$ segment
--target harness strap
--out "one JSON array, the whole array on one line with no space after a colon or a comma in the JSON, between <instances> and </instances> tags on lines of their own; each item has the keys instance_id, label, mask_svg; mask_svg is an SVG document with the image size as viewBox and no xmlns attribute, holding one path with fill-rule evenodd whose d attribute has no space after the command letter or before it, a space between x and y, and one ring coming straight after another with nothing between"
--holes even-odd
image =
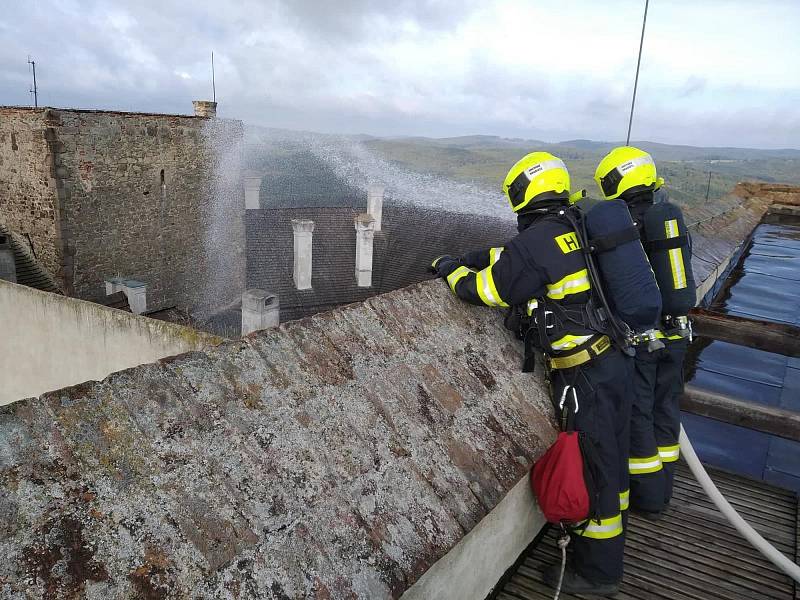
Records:
<instances>
[{"instance_id":1,"label":"harness strap","mask_svg":"<svg viewBox=\"0 0 800 600\"><path fill-rule=\"evenodd\" d=\"M618 246L632 241L636 241L640 239L640 235L637 226L631 226L622 230L600 237L589 239L589 244L591 252L600 253L610 251Z\"/></svg>"},{"instance_id":2,"label":"harness strap","mask_svg":"<svg viewBox=\"0 0 800 600\"><path fill-rule=\"evenodd\" d=\"M607 335L598 335L585 342L581 349L565 356L549 357L549 364L552 369L566 369L575 367L584 364L606 352L611 346L611 341Z\"/></svg>"},{"instance_id":3,"label":"harness strap","mask_svg":"<svg viewBox=\"0 0 800 600\"><path fill-rule=\"evenodd\" d=\"M680 248L686 246L688 242L688 236L684 234L679 236L658 240L645 241L644 246L645 249L648 254L653 252Z\"/></svg>"}]
</instances>

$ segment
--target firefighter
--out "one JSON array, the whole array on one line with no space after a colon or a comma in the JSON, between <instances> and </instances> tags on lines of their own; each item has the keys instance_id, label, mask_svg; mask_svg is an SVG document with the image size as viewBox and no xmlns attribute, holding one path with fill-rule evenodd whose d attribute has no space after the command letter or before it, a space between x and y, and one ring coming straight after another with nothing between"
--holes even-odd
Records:
<instances>
[{"instance_id":1,"label":"firefighter","mask_svg":"<svg viewBox=\"0 0 800 600\"><path fill-rule=\"evenodd\" d=\"M568 593L615 594L623 573L624 536L621 510L622 494L627 488L628 425L632 392L630 388L630 362L610 340L607 332L589 314L594 308L594 294L586 263L577 235L562 214L569 201L569 173L561 160L546 152L534 152L521 159L508 172L503 189L518 220L518 235L503 247L468 254L461 258L446 256L437 258L432 266L460 299L473 304L491 307L523 306L532 318L531 331L543 351L549 372L553 402L558 418L570 418L575 429L586 432L596 444L598 461L606 483L600 490L597 520L587 521L581 533L573 532L571 562L565 573L561 589ZM553 565L544 574L545 581L555 588L560 574L560 565Z\"/></svg>"},{"instance_id":2,"label":"firefighter","mask_svg":"<svg viewBox=\"0 0 800 600\"><path fill-rule=\"evenodd\" d=\"M679 457L679 441L680 419L679 398L683 388L683 363L689 341L686 314L695 301L695 291L691 268L691 247L680 210L676 205L655 202L664 180L658 178L654 161L648 153L636 148L627 146L615 148L599 162L594 177L605 199L621 198L626 202L636 225L655 274L662 297L663 312L658 337L664 344L665 348L651 352L644 342L636 346L634 387L635 396L632 408L629 468L630 480L630 509L650 520L659 520L671 500L675 464ZM659 229L662 234L656 241L647 237ZM665 209L669 212L666 218L662 217Z\"/></svg>"}]
</instances>

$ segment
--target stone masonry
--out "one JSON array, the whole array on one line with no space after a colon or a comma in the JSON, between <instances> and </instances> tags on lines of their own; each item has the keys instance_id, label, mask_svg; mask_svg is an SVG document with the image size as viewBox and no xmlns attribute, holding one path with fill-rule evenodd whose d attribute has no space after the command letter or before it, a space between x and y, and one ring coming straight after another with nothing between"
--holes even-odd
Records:
<instances>
[{"instance_id":1,"label":"stone masonry","mask_svg":"<svg viewBox=\"0 0 800 600\"><path fill-rule=\"evenodd\" d=\"M189 116L75 110L12 108L0 108L0 221L21 235L29 235L39 260L53 271L66 293L86 300L103 296L103 281L120 275L147 283L149 310L173 306L192 309L205 302L206 248L214 249L214 240L209 240L212 195L218 191L215 169L219 162L217 152L237 152L236 147L214 148L214 135L208 135L208 128L225 129L228 139L242 140L241 121L217 121ZM231 226L225 228L226 239L219 245L244 247L244 200L240 177L227 177L234 189L225 192L235 200ZM244 260L238 260L225 275L231 278L232 298L244 290Z\"/></svg>"},{"instance_id":2,"label":"stone masonry","mask_svg":"<svg viewBox=\"0 0 800 600\"><path fill-rule=\"evenodd\" d=\"M0 107L0 224L24 237L32 247L38 261L55 275L61 271L60 228L60 218L55 201L56 193L56 179L48 135L44 122L45 109L12 109Z\"/></svg>"}]
</instances>

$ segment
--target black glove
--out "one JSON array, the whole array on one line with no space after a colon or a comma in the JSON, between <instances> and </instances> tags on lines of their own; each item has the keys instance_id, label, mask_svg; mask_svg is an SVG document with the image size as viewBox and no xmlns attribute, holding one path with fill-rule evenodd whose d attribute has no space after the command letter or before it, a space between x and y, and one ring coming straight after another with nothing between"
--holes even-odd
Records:
<instances>
[{"instance_id":1,"label":"black glove","mask_svg":"<svg viewBox=\"0 0 800 600\"><path fill-rule=\"evenodd\" d=\"M431 264L430 271L440 277L446 278L448 276L456 269L460 266L458 259L455 258L449 255L443 255L433 260Z\"/></svg>"}]
</instances>

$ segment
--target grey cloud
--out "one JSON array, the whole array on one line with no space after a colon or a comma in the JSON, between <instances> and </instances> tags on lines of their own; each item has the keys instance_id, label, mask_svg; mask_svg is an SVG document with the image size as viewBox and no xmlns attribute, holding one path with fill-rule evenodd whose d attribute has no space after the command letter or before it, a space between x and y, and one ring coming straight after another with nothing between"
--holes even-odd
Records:
<instances>
[{"instance_id":1,"label":"grey cloud","mask_svg":"<svg viewBox=\"0 0 800 600\"><path fill-rule=\"evenodd\" d=\"M627 126L628 84L609 90L607 81L584 78L567 81L547 72L520 71L514 64L495 64L477 47L465 58L464 78L399 76L374 53L377 42L403 35L408 40L437 38L455 30L478 4L473 2L399 0L395 2L288 0L246 0L227 5L209 0L198 0L190 6L176 0L143 0L136 2L53 0L6 6L2 28L4 41L0 48L0 104L27 104L29 79L26 57L29 52L36 56L42 104L162 112L190 112L192 99L211 97L209 53L215 50L220 114L265 125L335 132L398 135L450 135L482 133L554 140L568 138L621 139ZM743 98L748 91L714 89L712 81L696 76L674 89L641 90L634 135L672 141L727 144L796 145L800 132L795 102L783 94L783 102L762 94L753 97L753 109L735 116L711 108L700 117L687 116L680 106L681 98L713 91L722 105L726 98ZM773 115L764 113L764 101L774 102ZM418 33L406 34L408 24L419 26Z\"/></svg>"}]
</instances>

